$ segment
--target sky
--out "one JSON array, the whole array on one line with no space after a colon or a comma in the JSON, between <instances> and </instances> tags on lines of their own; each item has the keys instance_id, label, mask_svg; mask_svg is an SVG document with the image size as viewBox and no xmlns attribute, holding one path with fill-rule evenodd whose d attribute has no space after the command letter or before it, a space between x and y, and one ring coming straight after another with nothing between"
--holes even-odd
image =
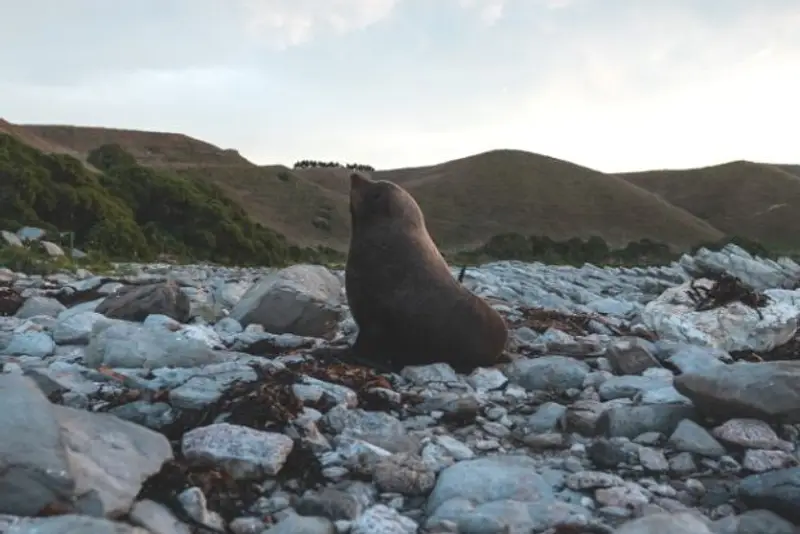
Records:
<instances>
[{"instance_id":1,"label":"sky","mask_svg":"<svg viewBox=\"0 0 800 534\"><path fill-rule=\"evenodd\" d=\"M289 164L301 158L362 163L381 169L433 164L493 149L520 149L556 157L607 172L703 166L741 159L780 163L800 163L800 30L800 0L24 0L0 0L0 117L15 123L75 124L183 133L241 153L256 164Z\"/></svg>"}]
</instances>

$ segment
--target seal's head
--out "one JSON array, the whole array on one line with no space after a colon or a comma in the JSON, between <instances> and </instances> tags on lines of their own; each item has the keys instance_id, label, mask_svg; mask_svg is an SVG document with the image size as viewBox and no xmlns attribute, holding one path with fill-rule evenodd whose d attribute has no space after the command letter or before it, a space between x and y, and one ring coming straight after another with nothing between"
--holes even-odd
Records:
<instances>
[{"instance_id":1,"label":"seal's head","mask_svg":"<svg viewBox=\"0 0 800 534\"><path fill-rule=\"evenodd\" d=\"M353 229L356 230L363 226L372 226L383 223L401 224L407 226L424 227L424 218L421 210L412 196L400 186L391 182L383 180L372 180L359 173L352 173L350 177L350 209Z\"/></svg>"}]
</instances>

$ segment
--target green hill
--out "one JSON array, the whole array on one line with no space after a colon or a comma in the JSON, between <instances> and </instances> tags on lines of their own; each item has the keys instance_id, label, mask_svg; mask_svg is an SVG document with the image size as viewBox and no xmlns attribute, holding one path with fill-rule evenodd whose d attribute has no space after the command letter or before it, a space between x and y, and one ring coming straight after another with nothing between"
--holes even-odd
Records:
<instances>
[{"instance_id":1,"label":"green hill","mask_svg":"<svg viewBox=\"0 0 800 534\"><path fill-rule=\"evenodd\" d=\"M85 159L97 172L90 170L79 160L67 154L45 153L8 134L0 133L0 229L13 230L22 225L38 226L50 231L74 231L76 247L100 252L112 258L150 260L163 253L195 259L226 263L272 265L294 261L321 258L327 251L316 249L303 249L290 245L284 236L254 221L217 187L208 182L191 180L162 169L158 170L141 165L118 145L103 145L90 151Z\"/></svg>"},{"instance_id":2,"label":"green hill","mask_svg":"<svg viewBox=\"0 0 800 534\"><path fill-rule=\"evenodd\" d=\"M719 240L724 234L711 224L641 188L619 178L555 158L517 150L496 150L430 166L374 171L374 178L391 180L406 187L423 207L432 235L442 248L450 251L473 247L498 234L538 235L560 240L599 236L615 247L646 238L684 250L696 244ZM62 125L18 125L24 132L64 151L85 154L103 144L117 143L144 165L177 173L194 181L209 183L221 189L256 221L285 235L291 242L309 246L323 245L345 252L349 237L349 217L347 202L349 170L333 167L293 169L278 165L256 166L234 152L182 134Z\"/></svg>"}]
</instances>

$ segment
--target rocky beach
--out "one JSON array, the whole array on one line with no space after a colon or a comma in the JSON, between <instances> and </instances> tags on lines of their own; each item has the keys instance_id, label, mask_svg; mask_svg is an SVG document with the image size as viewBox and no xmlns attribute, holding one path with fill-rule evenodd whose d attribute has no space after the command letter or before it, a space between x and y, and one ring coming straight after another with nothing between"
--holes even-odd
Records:
<instances>
[{"instance_id":1,"label":"rocky beach","mask_svg":"<svg viewBox=\"0 0 800 534\"><path fill-rule=\"evenodd\" d=\"M792 534L800 523L800 363L794 360L800 349L800 264L755 258L735 245L717 251L703 250L664 267L574 267L501 261L467 269L462 283L501 311L511 330L506 362L461 376L442 363L404 368L398 375L338 359L336 350L350 343L358 330L347 310L343 273L316 265L296 265L283 269L232 268L207 265L122 264L112 273L70 272L41 276L0 269L0 534L114 533L361 534L461 533L466 534Z\"/></svg>"}]
</instances>

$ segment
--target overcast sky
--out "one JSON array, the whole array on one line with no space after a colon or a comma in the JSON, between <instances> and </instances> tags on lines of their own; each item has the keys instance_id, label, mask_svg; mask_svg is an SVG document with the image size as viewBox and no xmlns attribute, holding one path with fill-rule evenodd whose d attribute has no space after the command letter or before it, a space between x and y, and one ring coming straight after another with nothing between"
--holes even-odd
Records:
<instances>
[{"instance_id":1,"label":"overcast sky","mask_svg":"<svg viewBox=\"0 0 800 534\"><path fill-rule=\"evenodd\" d=\"M740 159L800 164L800 0L0 0L0 116L12 122L60 123L181 132L242 153L256 163L290 163L304 158L366 163L381 168L431 164L495 148L517 148L554 156L606 171L695 166Z\"/></svg>"}]
</instances>

